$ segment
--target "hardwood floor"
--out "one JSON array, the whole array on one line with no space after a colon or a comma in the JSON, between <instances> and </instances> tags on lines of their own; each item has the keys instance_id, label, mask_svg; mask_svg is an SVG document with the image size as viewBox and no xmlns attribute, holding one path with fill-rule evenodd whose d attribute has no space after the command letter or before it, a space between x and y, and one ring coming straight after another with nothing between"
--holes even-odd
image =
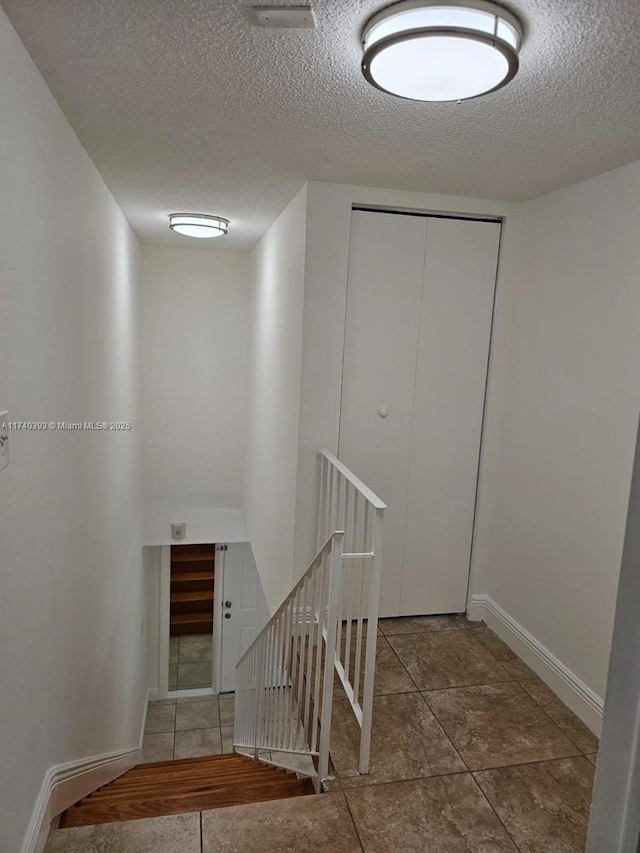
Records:
<instances>
[{"instance_id":1,"label":"hardwood floor","mask_svg":"<svg viewBox=\"0 0 640 853\"><path fill-rule=\"evenodd\" d=\"M300 779L293 773L263 764L241 755L228 754L139 765L88 796L62 814L60 828L106 823L205 810L229 806L314 794L313 784L310 779Z\"/></svg>"}]
</instances>

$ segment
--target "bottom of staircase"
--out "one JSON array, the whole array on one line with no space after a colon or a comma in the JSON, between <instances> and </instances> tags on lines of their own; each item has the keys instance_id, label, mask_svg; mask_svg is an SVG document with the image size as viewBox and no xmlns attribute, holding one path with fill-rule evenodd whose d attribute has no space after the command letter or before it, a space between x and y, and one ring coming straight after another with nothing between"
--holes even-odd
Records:
<instances>
[{"instance_id":1,"label":"bottom of staircase","mask_svg":"<svg viewBox=\"0 0 640 853\"><path fill-rule=\"evenodd\" d=\"M81 800L61 815L59 828L83 826L176 814L313 794L315 790L312 781L289 771L264 764L242 755L226 754L220 755L139 765Z\"/></svg>"}]
</instances>

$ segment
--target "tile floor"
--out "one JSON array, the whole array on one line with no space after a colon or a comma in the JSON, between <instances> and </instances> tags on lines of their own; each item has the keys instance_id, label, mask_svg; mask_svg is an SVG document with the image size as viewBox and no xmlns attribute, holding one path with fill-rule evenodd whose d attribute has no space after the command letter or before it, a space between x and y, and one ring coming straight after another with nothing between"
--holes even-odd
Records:
<instances>
[{"instance_id":1,"label":"tile floor","mask_svg":"<svg viewBox=\"0 0 640 853\"><path fill-rule=\"evenodd\" d=\"M46 853L84 853L107 850L111 853L232 853L273 853L314 850L320 853L526 853L583 853L598 741L559 699L486 627L459 617L423 617L381 621L378 648L371 775L357 775L354 725L344 699L334 699L333 759L337 772L329 794L211 811L199 814L86 828L77 836L58 837ZM227 750L232 730L232 697L172 700L150 706L145 761Z\"/></svg>"},{"instance_id":2,"label":"tile floor","mask_svg":"<svg viewBox=\"0 0 640 853\"><path fill-rule=\"evenodd\" d=\"M213 638L211 634L176 635L170 637L169 676L169 690L208 688L212 687Z\"/></svg>"},{"instance_id":3,"label":"tile floor","mask_svg":"<svg viewBox=\"0 0 640 853\"><path fill-rule=\"evenodd\" d=\"M151 702L148 708L141 762L163 761L233 752L234 696L229 694L218 696L187 697Z\"/></svg>"}]
</instances>

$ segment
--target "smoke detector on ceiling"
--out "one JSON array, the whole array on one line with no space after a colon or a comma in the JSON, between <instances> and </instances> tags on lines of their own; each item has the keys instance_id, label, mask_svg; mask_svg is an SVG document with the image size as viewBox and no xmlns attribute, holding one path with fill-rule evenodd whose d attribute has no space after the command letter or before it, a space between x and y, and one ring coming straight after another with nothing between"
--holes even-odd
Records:
<instances>
[{"instance_id":1,"label":"smoke detector on ceiling","mask_svg":"<svg viewBox=\"0 0 640 853\"><path fill-rule=\"evenodd\" d=\"M254 6L253 10L258 25L265 28L316 28L316 20L314 12L310 5L300 5L298 6Z\"/></svg>"}]
</instances>

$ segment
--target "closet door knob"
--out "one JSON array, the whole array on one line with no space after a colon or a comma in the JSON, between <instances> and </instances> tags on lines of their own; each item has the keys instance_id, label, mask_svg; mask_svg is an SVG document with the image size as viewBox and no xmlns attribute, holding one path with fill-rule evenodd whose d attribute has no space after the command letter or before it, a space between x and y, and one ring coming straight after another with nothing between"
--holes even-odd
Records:
<instances>
[{"instance_id":1,"label":"closet door knob","mask_svg":"<svg viewBox=\"0 0 640 853\"><path fill-rule=\"evenodd\" d=\"M388 407L383 405L378 409L378 413L379 417L384 419L388 416L389 410L388 412Z\"/></svg>"}]
</instances>

